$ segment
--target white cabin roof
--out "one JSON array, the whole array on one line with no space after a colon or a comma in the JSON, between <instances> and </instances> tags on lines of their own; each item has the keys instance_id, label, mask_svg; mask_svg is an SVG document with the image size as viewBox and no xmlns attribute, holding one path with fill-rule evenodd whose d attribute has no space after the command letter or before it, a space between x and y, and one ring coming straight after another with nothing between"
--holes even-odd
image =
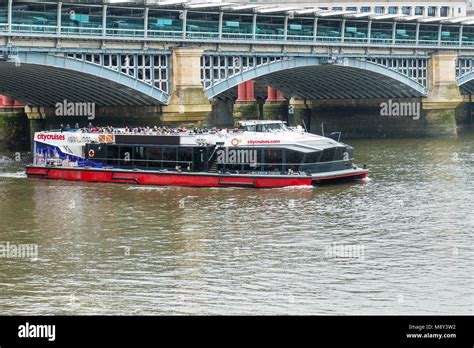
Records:
<instances>
[{"instance_id":1,"label":"white cabin roof","mask_svg":"<svg viewBox=\"0 0 474 348\"><path fill-rule=\"evenodd\" d=\"M264 124L281 124L285 123L285 122L278 120L248 120L244 121L239 121L239 123L243 126L255 125Z\"/></svg>"}]
</instances>

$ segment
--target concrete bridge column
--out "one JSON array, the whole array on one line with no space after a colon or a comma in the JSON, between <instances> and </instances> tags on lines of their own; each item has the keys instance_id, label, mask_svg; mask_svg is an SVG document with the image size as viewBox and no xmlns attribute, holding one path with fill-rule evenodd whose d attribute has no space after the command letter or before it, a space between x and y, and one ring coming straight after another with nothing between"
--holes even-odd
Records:
<instances>
[{"instance_id":1,"label":"concrete bridge column","mask_svg":"<svg viewBox=\"0 0 474 348\"><path fill-rule=\"evenodd\" d=\"M457 55L454 53L441 53L432 55L429 65L429 92L428 97L422 100L422 107L425 125L426 135L456 135L456 109L460 107L463 100L460 90L456 83L456 75L455 77Z\"/></svg>"},{"instance_id":2,"label":"concrete bridge column","mask_svg":"<svg viewBox=\"0 0 474 348\"><path fill-rule=\"evenodd\" d=\"M269 85L267 90L268 96L266 101L263 107L263 115L264 119L272 120L275 119L287 121L288 115L288 102L283 93L280 91L270 86Z\"/></svg>"},{"instance_id":3,"label":"concrete bridge column","mask_svg":"<svg viewBox=\"0 0 474 348\"><path fill-rule=\"evenodd\" d=\"M179 124L184 123L193 123L205 121L212 109L211 104L204 92L201 80L201 59L203 52L202 48L179 47L173 49L171 64L171 93L168 105L162 107L163 117L163 122Z\"/></svg>"},{"instance_id":4,"label":"concrete bridge column","mask_svg":"<svg viewBox=\"0 0 474 348\"><path fill-rule=\"evenodd\" d=\"M239 84L238 87L238 97L233 107L233 113L235 121L242 120L255 119L259 119L260 113L258 104L255 97L254 85L254 81L250 80Z\"/></svg>"},{"instance_id":5,"label":"concrete bridge column","mask_svg":"<svg viewBox=\"0 0 474 348\"><path fill-rule=\"evenodd\" d=\"M25 112L28 120L29 126L29 137L31 145L29 146L33 147L33 140L35 132L41 131L46 129L46 115L45 111L43 107L33 107L25 106Z\"/></svg>"},{"instance_id":6,"label":"concrete bridge column","mask_svg":"<svg viewBox=\"0 0 474 348\"><path fill-rule=\"evenodd\" d=\"M17 101L7 96L0 96L0 150L20 151L25 150L29 150L28 127L28 122L24 110L24 106Z\"/></svg>"},{"instance_id":7,"label":"concrete bridge column","mask_svg":"<svg viewBox=\"0 0 474 348\"><path fill-rule=\"evenodd\" d=\"M212 103L212 111L206 123L205 122L205 126L209 127L230 128L234 126L233 111L234 101L230 99L225 99L213 98Z\"/></svg>"}]
</instances>

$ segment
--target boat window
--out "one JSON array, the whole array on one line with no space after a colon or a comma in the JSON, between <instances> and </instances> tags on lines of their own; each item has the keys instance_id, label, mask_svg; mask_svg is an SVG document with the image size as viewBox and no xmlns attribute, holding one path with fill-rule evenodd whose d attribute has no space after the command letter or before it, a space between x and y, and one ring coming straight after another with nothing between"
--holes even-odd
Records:
<instances>
[{"instance_id":1,"label":"boat window","mask_svg":"<svg viewBox=\"0 0 474 348\"><path fill-rule=\"evenodd\" d=\"M225 164L225 170L228 171L241 171L243 167L242 164Z\"/></svg>"},{"instance_id":2,"label":"boat window","mask_svg":"<svg viewBox=\"0 0 474 348\"><path fill-rule=\"evenodd\" d=\"M262 149L258 149L257 152L257 165L254 166L254 170L262 170L263 166L260 164L264 162L263 155L264 157L264 150Z\"/></svg>"},{"instance_id":3,"label":"boat window","mask_svg":"<svg viewBox=\"0 0 474 348\"><path fill-rule=\"evenodd\" d=\"M147 148L143 146L137 146L134 148L133 161L134 159L133 164L134 165L138 167L146 167L147 165Z\"/></svg>"},{"instance_id":4,"label":"boat window","mask_svg":"<svg viewBox=\"0 0 474 348\"><path fill-rule=\"evenodd\" d=\"M352 147L348 145L346 145L345 150L345 152L347 152L349 160L350 159L354 158L353 157L353 149L354 151L353 147Z\"/></svg>"},{"instance_id":5,"label":"boat window","mask_svg":"<svg viewBox=\"0 0 474 348\"><path fill-rule=\"evenodd\" d=\"M335 150L334 160L336 161L339 160L343 160L343 153L345 152L345 148L343 147L337 147Z\"/></svg>"},{"instance_id":6,"label":"boat window","mask_svg":"<svg viewBox=\"0 0 474 348\"><path fill-rule=\"evenodd\" d=\"M287 130L287 127L282 123L270 123L272 124L267 124L263 125L264 127L264 131L269 132L274 131L278 131Z\"/></svg>"},{"instance_id":7,"label":"boat window","mask_svg":"<svg viewBox=\"0 0 474 348\"><path fill-rule=\"evenodd\" d=\"M308 153L306 154L304 163L309 164L313 164L319 162L320 156L321 156L321 152L317 151L318 152L314 152Z\"/></svg>"},{"instance_id":8,"label":"boat window","mask_svg":"<svg viewBox=\"0 0 474 348\"><path fill-rule=\"evenodd\" d=\"M323 150L323 153L321 157L321 162L326 162L333 161L334 159L335 152L336 148L334 147L332 148L328 148Z\"/></svg>"},{"instance_id":9,"label":"boat window","mask_svg":"<svg viewBox=\"0 0 474 348\"><path fill-rule=\"evenodd\" d=\"M272 149L268 148L264 150L264 170L267 171L281 170L282 168L283 156L283 151L280 149Z\"/></svg>"},{"instance_id":10,"label":"boat window","mask_svg":"<svg viewBox=\"0 0 474 348\"><path fill-rule=\"evenodd\" d=\"M151 167L158 168L162 166L162 148L160 147L150 147L148 150L148 166Z\"/></svg>"},{"instance_id":11,"label":"boat window","mask_svg":"<svg viewBox=\"0 0 474 348\"><path fill-rule=\"evenodd\" d=\"M168 168L175 168L176 164L176 161L177 149L173 147L164 147L163 150L163 167Z\"/></svg>"},{"instance_id":12,"label":"boat window","mask_svg":"<svg viewBox=\"0 0 474 348\"><path fill-rule=\"evenodd\" d=\"M119 146L115 145L107 145L107 165L116 166L120 163L119 162L117 159L119 158Z\"/></svg>"},{"instance_id":13,"label":"boat window","mask_svg":"<svg viewBox=\"0 0 474 348\"><path fill-rule=\"evenodd\" d=\"M185 168L189 165L192 165L193 157L193 149L189 147L180 147L178 150L178 161L182 162L177 165L180 165L183 169ZM190 163L185 163L187 162L192 162Z\"/></svg>"},{"instance_id":14,"label":"boat window","mask_svg":"<svg viewBox=\"0 0 474 348\"><path fill-rule=\"evenodd\" d=\"M125 166L123 167L132 166L132 162L133 148L128 146L122 146L124 147L120 147L119 157L120 159L120 166Z\"/></svg>"},{"instance_id":15,"label":"boat window","mask_svg":"<svg viewBox=\"0 0 474 348\"><path fill-rule=\"evenodd\" d=\"M269 123L267 124L263 124L249 125L245 126L245 127L247 131L258 132L270 132L277 131L288 130L287 126L285 124L281 123Z\"/></svg>"},{"instance_id":16,"label":"boat window","mask_svg":"<svg viewBox=\"0 0 474 348\"><path fill-rule=\"evenodd\" d=\"M286 150L286 161L288 169L297 170L300 163L302 162L304 154L301 152L290 150Z\"/></svg>"}]
</instances>

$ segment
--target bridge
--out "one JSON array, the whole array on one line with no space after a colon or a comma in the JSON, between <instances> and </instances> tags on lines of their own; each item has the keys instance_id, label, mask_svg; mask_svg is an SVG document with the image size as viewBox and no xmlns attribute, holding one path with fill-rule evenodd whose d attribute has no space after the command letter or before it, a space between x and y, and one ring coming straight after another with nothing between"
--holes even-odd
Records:
<instances>
[{"instance_id":1,"label":"bridge","mask_svg":"<svg viewBox=\"0 0 474 348\"><path fill-rule=\"evenodd\" d=\"M117 115L136 120L138 112L153 122L174 124L191 123L232 124L236 118L278 117L294 123L304 122L315 132L322 121L333 127L354 126L359 122L357 115L338 124L334 115L343 112L342 106L363 110L377 120L367 119L364 127L381 127L388 132L402 129L409 134L456 134L456 118L465 119L474 85L474 17L441 17L407 14L379 14L370 12L340 11L306 8L176 0L147 4L128 2L115 4L98 1L78 2L9 1L0 1L0 93L26 105L32 128L44 126L44 119L52 119L55 104L64 100L95 103L104 122ZM423 111L421 122L406 118L380 119L379 104L388 99L421 102Z\"/></svg>"}]
</instances>

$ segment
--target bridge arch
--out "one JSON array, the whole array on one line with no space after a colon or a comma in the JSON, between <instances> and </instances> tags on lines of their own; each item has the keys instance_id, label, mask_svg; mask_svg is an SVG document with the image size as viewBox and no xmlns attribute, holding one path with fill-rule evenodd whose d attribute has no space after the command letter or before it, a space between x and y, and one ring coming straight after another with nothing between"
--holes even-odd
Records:
<instances>
[{"instance_id":1,"label":"bridge arch","mask_svg":"<svg viewBox=\"0 0 474 348\"><path fill-rule=\"evenodd\" d=\"M461 88L462 91L467 93L470 94L474 94L474 70L471 71L457 78L456 81L457 85Z\"/></svg>"},{"instance_id":2,"label":"bridge arch","mask_svg":"<svg viewBox=\"0 0 474 348\"><path fill-rule=\"evenodd\" d=\"M32 106L53 106L57 103L66 100L73 102L93 102L98 106L107 106L162 105L167 104L169 95L162 90L131 76L124 74L119 71L85 61L69 58L65 55L56 55L38 52L19 52L15 62L11 61L0 61L0 94L6 95L25 104Z\"/></svg>"},{"instance_id":3,"label":"bridge arch","mask_svg":"<svg viewBox=\"0 0 474 348\"><path fill-rule=\"evenodd\" d=\"M333 61L324 57L295 57L291 58L274 60L267 64L246 70L231 76L225 80L213 82L205 90L207 97L213 98L245 81L254 80L276 87L288 96L304 99L361 99L384 98L413 98L427 96L428 92L426 86L411 78L397 71L371 61L354 58L340 58Z\"/></svg>"}]
</instances>

